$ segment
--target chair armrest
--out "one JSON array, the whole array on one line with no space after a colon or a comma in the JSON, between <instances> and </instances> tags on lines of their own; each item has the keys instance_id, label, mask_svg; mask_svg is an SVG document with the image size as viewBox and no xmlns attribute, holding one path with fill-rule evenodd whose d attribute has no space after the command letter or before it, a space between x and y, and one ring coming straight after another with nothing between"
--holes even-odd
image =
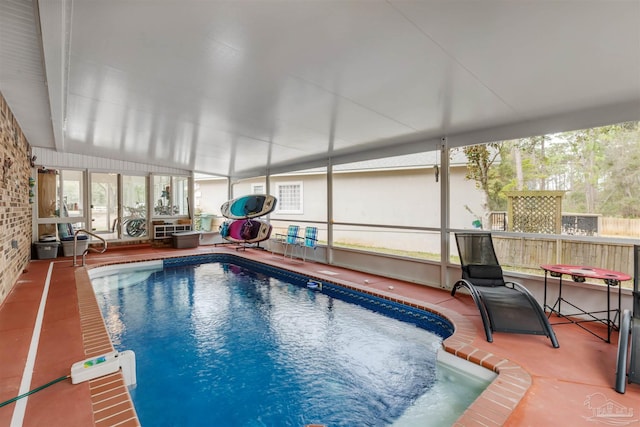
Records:
<instances>
[{"instance_id":1,"label":"chair armrest","mask_svg":"<svg viewBox=\"0 0 640 427\"><path fill-rule=\"evenodd\" d=\"M299 243L303 246L309 247L315 249L317 246L318 239L316 238L306 237L302 237L301 239L301 243ZM307 244L307 241L311 241L313 243L311 244Z\"/></svg>"}]
</instances>

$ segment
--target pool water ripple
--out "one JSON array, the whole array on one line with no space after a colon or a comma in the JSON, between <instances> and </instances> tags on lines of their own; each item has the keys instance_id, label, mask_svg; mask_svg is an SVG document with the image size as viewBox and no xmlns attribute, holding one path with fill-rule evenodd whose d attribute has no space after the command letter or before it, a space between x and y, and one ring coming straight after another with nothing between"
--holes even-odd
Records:
<instances>
[{"instance_id":1,"label":"pool water ripple","mask_svg":"<svg viewBox=\"0 0 640 427\"><path fill-rule=\"evenodd\" d=\"M130 349L136 352L139 385L131 392L142 425L149 426L299 426L316 422L331 426L389 426L421 396L433 387L436 376L435 353L443 338L416 326L380 315L365 308L229 263L224 262L166 268L140 280L136 275L110 275L93 279L94 288L110 334L118 350Z\"/></svg>"}]
</instances>

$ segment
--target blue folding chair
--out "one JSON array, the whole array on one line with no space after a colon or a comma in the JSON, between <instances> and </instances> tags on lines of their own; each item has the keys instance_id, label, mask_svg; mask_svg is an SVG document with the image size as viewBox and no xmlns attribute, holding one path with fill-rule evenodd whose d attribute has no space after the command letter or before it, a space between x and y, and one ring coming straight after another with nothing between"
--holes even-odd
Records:
<instances>
[{"instance_id":1,"label":"blue folding chair","mask_svg":"<svg viewBox=\"0 0 640 427\"><path fill-rule=\"evenodd\" d=\"M299 225L289 225L286 237L283 243L284 247L284 251L283 256L286 257L287 255L287 250L290 249L290 257L293 258L293 254L294 250L298 243L299 239L298 235L299 229Z\"/></svg>"},{"instance_id":2,"label":"blue folding chair","mask_svg":"<svg viewBox=\"0 0 640 427\"><path fill-rule=\"evenodd\" d=\"M306 252L307 248L315 250L317 246L317 231L318 233L317 227L310 226L305 228L305 235L304 239L302 243L303 253L303 261L306 261Z\"/></svg>"},{"instance_id":3,"label":"blue folding chair","mask_svg":"<svg viewBox=\"0 0 640 427\"><path fill-rule=\"evenodd\" d=\"M291 252L290 256L293 257L293 250L298 242L299 238L298 235L299 229L299 225L289 225L286 234L276 234L275 238L276 242L281 243L284 248L284 255L286 258L288 249L290 248Z\"/></svg>"}]
</instances>

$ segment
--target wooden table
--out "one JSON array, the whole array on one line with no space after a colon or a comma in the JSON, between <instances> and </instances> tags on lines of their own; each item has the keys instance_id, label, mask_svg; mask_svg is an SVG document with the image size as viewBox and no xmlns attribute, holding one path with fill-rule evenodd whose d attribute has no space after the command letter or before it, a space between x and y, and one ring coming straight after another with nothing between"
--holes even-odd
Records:
<instances>
[{"instance_id":1,"label":"wooden table","mask_svg":"<svg viewBox=\"0 0 640 427\"><path fill-rule=\"evenodd\" d=\"M544 293L544 310L549 309L549 316L554 313L568 321L553 323L560 324L573 323L595 336L610 344L611 340L611 331L619 329L619 325L615 325L617 320L619 322L621 311L621 282L631 280L630 276L621 272L586 266L582 266L558 264L552 265L540 265L545 272ZM563 276L566 275L571 276L574 281L579 282L584 282L586 278L599 279L603 280L607 286L607 306L606 310L593 311L586 311L577 306L566 299L562 296ZM559 288L558 297L552 306L547 305L547 276L559 278ZM607 325L607 335L606 339L581 324L586 322L599 322ZM610 304L611 302L610 292L612 287L618 287L618 304L617 308L612 309ZM578 312L567 314L561 314L561 305L563 302L569 305ZM586 315L588 319L575 319L579 315ZM598 317L606 312L606 318ZM611 315L613 311L615 314L612 320Z\"/></svg>"}]
</instances>

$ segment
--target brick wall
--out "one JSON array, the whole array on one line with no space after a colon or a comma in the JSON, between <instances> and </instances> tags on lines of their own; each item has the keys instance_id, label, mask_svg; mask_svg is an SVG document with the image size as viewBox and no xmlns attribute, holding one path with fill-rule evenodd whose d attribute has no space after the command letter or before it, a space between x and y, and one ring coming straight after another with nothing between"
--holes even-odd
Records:
<instances>
[{"instance_id":1,"label":"brick wall","mask_svg":"<svg viewBox=\"0 0 640 427\"><path fill-rule=\"evenodd\" d=\"M31 172L29 157L30 147L15 119L4 98L0 92L0 244L2 255L0 259L0 304L4 301L7 295L17 281L20 275L29 262L31 252L32 230L32 209L29 200L29 179Z\"/></svg>"}]
</instances>

